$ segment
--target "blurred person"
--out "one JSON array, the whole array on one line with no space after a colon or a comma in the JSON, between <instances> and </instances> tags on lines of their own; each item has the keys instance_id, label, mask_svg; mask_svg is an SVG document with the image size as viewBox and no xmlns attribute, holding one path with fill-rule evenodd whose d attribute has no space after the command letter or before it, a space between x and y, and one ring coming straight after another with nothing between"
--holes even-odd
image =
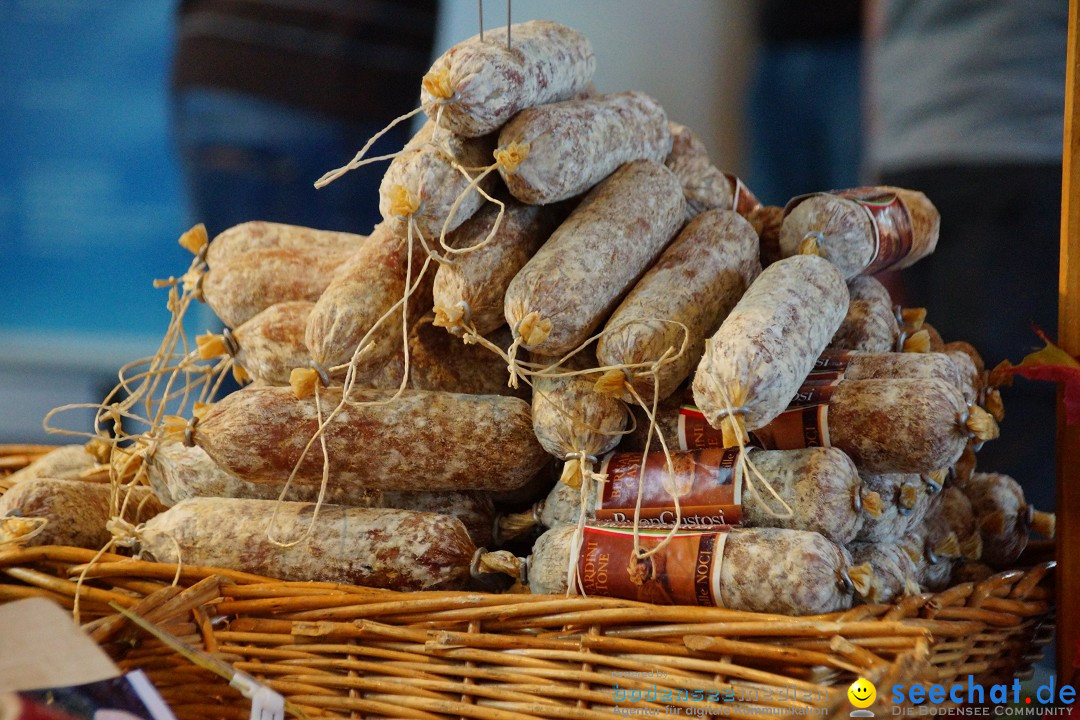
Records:
<instances>
[{"instance_id":1,"label":"blurred person","mask_svg":"<svg viewBox=\"0 0 1080 720\"><path fill-rule=\"evenodd\" d=\"M794 0L762 0L758 6L757 28L761 43L748 97L747 122L749 170L746 183L765 204L782 205L791 198L804 193L858 186L863 146L861 99L862 0L829 0L811 3Z\"/></svg>"},{"instance_id":2,"label":"blurred person","mask_svg":"<svg viewBox=\"0 0 1080 720\"><path fill-rule=\"evenodd\" d=\"M924 191L941 212L941 236L935 253L901 273L905 306L927 306L929 320L947 340L971 341L991 368L1006 357L1015 362L1041 343L1030 329L1033 321L1056 336L1062 145L1068 3L1061 0L1036 0L1001 2L879 0L873 9L870 83L872 107L870 157L882 183ZM1009 473L1021 483L1030 502L1041 508L1054 506L1055 386L1018 379L1012 389L1003 389L1006 415L1000 439L987 444L977 456L980 469Z\"/></svg>"},{"instance_id":3,"label":"blurred person","mask_svg":"<svg viewBox=\"0 0 1080 720\"><path fill-rule=\"evenodd\" d=\"M194 222L204 222L212 236L233 225L255 219L367 234L380 219L377 190L386 163L368 165L318 191L313 185L324 173L347 163L372 135L398 116L418 106L420 79L431 64L438 0L181 0L178 11L176 52L172 72L174 129ZM410 123L402 123L386 134L370 151L370 157L400 150L410 137Z\"/></svg>"}]
</instances>

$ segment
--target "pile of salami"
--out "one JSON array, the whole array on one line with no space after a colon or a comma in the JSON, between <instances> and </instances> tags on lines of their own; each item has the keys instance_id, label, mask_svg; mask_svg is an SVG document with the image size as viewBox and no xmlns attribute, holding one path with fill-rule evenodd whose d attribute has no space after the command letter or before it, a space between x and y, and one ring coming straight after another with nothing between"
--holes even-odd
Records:
<instances>
[{"instance_id":1,"label":"pile of salami","mask_svg":"<svg viewBox=\"0 0 1080 720\"><path fill-rule=\"evenodd\" d=\"M885 186L821 192L764 208L740 180L715 168L700 139L643 92L597 93L590 84L596 62L587 38L555 22L533 21L472 38L449 50L422 80L421 99L429 120L387 168L378 199L384 220L365 236L253 221L223 231L209 245L202 297L231 330L199 344L204 355L228 354L249 385L212 405L179 440L158 446L145 460L151 494L130 511L142 557L234 568L290 580L326 580L409 590L460 589L487 572L513 572L536 593L577 593L798 615L823 613L945 587L956 577L976 578L1016 561L1032 528L1051 534L1053 517L1033 511L1011 477L975 471L975 452L995 435L1004 409L977 352L964 342L943 343L919 309L899 309L874 274L907 267L935 250L939 214L922 192ZM55 518L31 541L101 545L110 513L73 480L96 461L79 448L66 448L30 467L0 500L0 515ZM493 551L508 544L528 559Z\"/></svg>"}]
</instances>

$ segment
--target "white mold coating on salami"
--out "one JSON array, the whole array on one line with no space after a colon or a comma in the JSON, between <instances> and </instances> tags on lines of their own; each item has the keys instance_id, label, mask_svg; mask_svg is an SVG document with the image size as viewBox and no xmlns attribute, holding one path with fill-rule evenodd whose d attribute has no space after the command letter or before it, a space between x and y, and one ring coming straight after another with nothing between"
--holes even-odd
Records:
<instances>
[{"instance_id":1,"label":"white mold coating on salami","mask_svg":"<svg viewBox=\"0 0 1080 720\"><path fill-rule=\"evenodd\" d=\"M749 527L777 527L818 532L834 542L843 544L852 541L865 518L858 505L861 481L853 464L842 452L831 448L811 448L802 450L774 451L754 451L751 456L755 464L777 492L794 509L792 518L776 518L765 511L755 496L744 487L742 491L743 524ZM580 490L559 483L551 490L543 504L540 517L546 527L577 523L581 503ZM586 496L585 514L591 519L600 505L601 488L596 484L590 484ZM693 453L675 453L673 458L677 472L683 458L692 459Z\"/></svg>"},{"instance_id":2,"label":"white mold coating on salami","mask_svg":"<svg viewBox=\"0 0 1080 720\"><path fill-rule=\"evenodd\" d=\"M853 543L848 548L852 555L854 564L869 563L875 572L870 593L866 600L873 603L891 603L918 587L917 578L917 568L908 555L895 544L872 542Z\"/></svg>"},{"instance_id":3,"label":"white mold coating on salami","mask_svg":"<svg viewBox=\"0 0 1080 720\"><path fill-rule=\"evenodd\" d=\"M400 237L407 237L409 215L397 215L396 196L399 187L404 187L419 205L411 215L418 230L430 244L437 245L445 223L447 231L452 231L466 221L487 201L475 187L470 190L471 178L455 167L454 163L467 169L473 169L491 164L495 141L494 137L462 138L435 129L433 121L429 121L393 160L382 178L379 191L379 208L385 223ZM495 176L490 174L478 184L486 193L494 190ZM460 197L461 201L451 218L451 210Z\"/></svg>"},{"instance_id":4,"label":"white mold coating on salami","mask_svg":"<svg viewBox=\"0 0 1080 720\"><path fill-rule=\"evenodd\" d=\"M238 327L271 305L288 301L316 301L334 278L335 274L351 255L349 250L329 250L321 248L294 248L254 250L226 260L210 267L203 279L202 291L205 301L227 327Z\"/></svg>"},{"instance_id":5,"label":"white mold coating on salami","mask_svg":"<svg viewBox=\"0 0 1080 720\"><path fill-rule=\"evenodd\" d=\"M576 375L567 377L536 377L532 399L532 419L534 432L543 449L561 461L569 454L583 452L598 458L618 444L630 417L624 405L618 400L595 391L596 375ZM563 371L583 369L590 364L584 352L563 365ZM532 361L542 363L556 359L533 356Z\"/></svg>"},{"instance_id":6,"label":"white mold coating on salami","mask_svg":"<svg viewBox=\"0 0 1080 720\"><path fill-rule=\"evenodd\" d=\"M849 281L850 302L848 312L829 344L831 348L868 352L888 352L894 350L900 332L891 298L886 288L873 276L860 276Z\"/></svg>"},{"instance_id":7,"label":"white mold coating on salami","mask_svg":"<svg viewBox=\"0 0 1080 720\"><path fill-rule=\"evenodd\" d=\"M678 123L670 122L669 127L673 142L671 150L665 161L665 165L676 174L680 181L686 201L686 220L690 220L695 216L710 209L733 209L735 200L731 183L725 174L712 164L706 146L697 134L685 126Z\"/></svg>"},{"instance_id":8,"label":"white mold coating on salami","mask_svg":"<svg viewBox=\"0 0 1080 720\"><path fill-rule=\"evenodd\" d=\"M332 255L351 255L366 241L366 236L343 232L314 229L306 227L266 221L248 221L224 230L216 236L207 248L207 262L212 267L252 251L291 249L323 252Z\"/></svg>"},{"instance_id":9,"label":"white mold coating on salami","mask_svg":"<svg viewBox=\"0 0 1080 720\"><path fill-rule=\"evenodd\" d=\"M847 311L849 290L839 272L827 261L815 256L798 256L776 262L762 272L739 301L707 345L693 381L695 403L713 427L719 427L729 408L736 409L749 431L763 426L784 410L829 342Z\"/></svg>"},{"instance_id":10,"label":"white mold coating on salami","mask_svg":"<svg viewBox=\"0 0 1080 720\"><path fill-rule=\"evenodd\" d=\"M878 518L867 518L854 539L862 543L885 543L898 541L908 532L913 516L920 518L924 515L928 502L921 478L916 474L863 475L863 483L866 488L878 493L882 500L883 511ZM913 507L904 507L909 503Z\"/></svg>"},{"instance_id":11,"label":"white mold coating on salami","mask_svg":"<svg viewBox=\"0 0 1080 720\"><path fill-rule=\"evenodd\" d=\"M421 89L421 101L428 116L434 120L441 113L441 126L457 134L473 137L496 130L517 113L529 107L568 99L587 88L595 71L596 62L590 42L582 33L551 21L535 20L485 31L483 42L478 35L452 47L434 62ZM427 79L445 76L445 86L452 94L449 98L432 95Z\"/></svg>"},{"instance_id":12,"label":"white mold coating on salami","mask_svg":"<svg viewBox=\"0 0 1080 720\"><path fill-rule=\"evenodd\" d=\"M479 547L491 547L494 540L493 535L495 512L493 501L488 493L478 491L414 492L389 492L382 493L382 506L386 507L419 512L436 513L453 517L462 522L474 544Z\"/></svg>"},{"instance_id":13,"label":"white mold coating on salami","mask_svg":"<svg viewBox=\"0 0 1080 720\"><path fill-rule=\"evenodd\" d=\"M280 497L283 483L244 480L223 470L200 446L187 447L180 442L168 442L159 446L146 464L148 481L155 494L163 504L170 506L193 497L220 497L276 500ZM331 479L324 498L326 503L359 507L380 506L380 493L350 484L336 483ZM283 499L288 501L316 502L320 490L319 484L294 481Z\"/></svg>"},{"instance_id":14,"label":"white mold coating on salami","mask_svg":"<svg viewBox=\"0 0 1080 720\"><path fill-rule=\"evenodd\" d=\"M517 488L529 481L547 458L534 436L528 404L518 398L407 390L390 403L393 392L381 390L354 390L343 410L329 424L325 433L333 482L375 489L418 491ZM298 400L290 388L243 388L221 400L197 426L193 438L222 468L249 481L284 483L318 426L314 396ZM300 465L296 479L308 484L321 482L323 460L317 442ZM319 390L325 416L341 399L340 387Z\"/></svg>"},{"instance_id":15,"label":"white mold coating on salami","mask_svg":"<svg viewBox=\"0 0 1080 720\"><path fill-rule=\"evenodd\" d=\"M712 210L699 215L686 226L613 313L597 346L597 357L601 365L624 365L655 362L670 348L672 357L681 349L688 335L685 352L678 359L659 368L659 396L662 400L672 394L701 359L707 337L711 336L760 272L758 239L749 223L734 211ZM648 403L653 399L653 381L651 376L637 376L634 380L635 391ZM623 399L631 402L628 392Z\"/></svg>"},{"instance_id":16,"label":"white mold coating on salami","mask_svg":"<svg viewBox=\"0 0 1080 720\"><path fill-rule=\"evenodd\" d=\"M96 459L80 444L73 444L55 448L18 471L4 478L5 484L12 485L34 478L76 479L83 472L92 468L96 465Z\"/></svg>"},{"instance_id":17,"label":"white mold coating on salami","mask_svg":"<svg viewBox=\"0 0 1080 720\"><path fill-rule=\"evenodd\" d=\"M86 482L78 480L39 477L24 479L0 496L0 516L17 515L28 518L46 518L48 522L41 533L26 541L26 545L65 545L97 550L105 546L112 536L106 525L111 517L111 486L107 483ZM165 509L147 487L134 487L123 518L135 526ZM121 488L121 500L128 491Z\"/></svg>"},{"instance_id":18,"label":"white mold coating on salami","mask_svg":"<svg viewBox=\"0 0 1080 720\"><path fill-rule=\"evenodd\" d=\"M351 508L331 505L322 506L309 537L299 544L285 548L273 544L268 536L273 514L278 507L277 521L273 524L274 537L286 542L302 535L312 521L314 505L307 503L277 503L273 501L211 498L192 498L176 505L147 524L140 537L141 555L162 562L171 562L227 568L285 580L336 582L400 590L455 589L464 583L475 548L460 520L448 516L399 510Z\"/></svg>"},{"instance_id":19,"label":"white mold coating on salami","mask_svg":"<svg viewBox=\"0 0 1080 720\"><path fill-rule=\"evenodd\" d=\"M1002 567L1015 562L1027 545L1029 532L1028 507L1022 488L1014 479L1004 473L974 473L970 479L959 487L970 502L973 514L979 526L983 541L983 561L993 566Z\"/></svg>"},{"instance_id":20,"label":"white mold coating on salami","mask_svg":"<svg viewBox=\"0 0 1080 720\"><path fill-rule=\"evenodd\" d=\"M766 528L738 528L731 531L725 542L719 581L721 606L737 610L794 615L820 614L851 608L852 594L843 588L843 577L851 565L847 551L816 533L795 530ZM535 543L528 567L529 587L535 594L564 594L567 590L567 569L575 526L564 526L547 531Z\"/></svg>"},{"instance_id":21,"label":"white mold coating on salami","mask_svg":"<svg viewBox=\"0 0 1080 720\"><path fill-rule=\"evenodd\" d=\"M505 361L480 344L466 344L462 339L434 326L429 315L412 328L409 341L410 353L410 387L417 390L429 390L478 395L505 395L529 399L529 388L523 383L516 389L508 386L508 374ZM502 348L508 347L512 340L509 328L503 325L484 339ZM397 387L401 377L400 371L393 386Z\"/></svg>"},{"instance_id":22,"label":"white mold coating on salami","mask_svg":"<svg viewBox=\"0 0 1080 720\"><path fill-rule=\"evenodd\" d=\"M234 360L254 379L262 380L269 384L281 386L289 384L289 376L292 369L307 366L309 357L305 334L309 316L315 304L308 301L291 301L272 305L232 331L239 348Z\"/></svg>"},{"instance_id":23,"label":"white mold coating on salami","mask_svg":"<svg viewBox=\"0 0 1080 720\"><path fill-rule=\"evenodd\" d=\"M642 92L633 91L597 96L582 100L576 99L525 109L502 128L499 135L499 148L516 144L529 146L528 155L512 170L500 165L499 171L509 191L519 200L527 204L540 205L556 202L584 193L624 163L639 159L663 162L672 145L666 114L657 101Z\"/></svg>"},{"instance_id":24,"label":"white mold coating on salami","mask_svg":"<svg viewBox=\"0 0 1080 720\"><path fill-rule=\"evenodd\" d=\"M676 177L661 164L640 160L622 166L592 190L510 283L505 296L505 318L512 329L517 328L520 321L535 311L541 322L551 322L551 333L528 349L547 356L559 356L570 351L587 339L662 251L681 225L684 211L684 201Z\"/></svg>"},{"instance_id":25,"label":"white mold coating on salami","mask_svg":"<svg viewBox=\"0 0 1080 720\"><path fill-rule=\"evenodd\" d=\"M507 288L514 277L546 240L563 215L550 209L526 205L508 199L500 225L491 242L478 250L453 256L452 263L440 265L435 275L433 290L434 308L447 320L452 313L454 319L468 307L468 318L479 334L485 335L505 324L504 301ZM498 216L499 208L493 204L483 208L447 237L447 244L454 248L475 247L487 238ZM447 330L459 335L463 328L450 324Z\"/></svg>"},{"instance_id":26,"label":"white mold coating on salami","mask_svg":"<svg viewBox=\"0 0 1080 720\"><path fill-rule=\"evenodd\" d=\"M396 237L385 223L377 226L363 248L352 256L321 295L309 315L305 339L311 358L327 368L349 362L359 343L380 318L404 296L406 288L408 245L406 240ZM403 343L401 311L400 307L384 320L370 337L368 346L359 359L362 375L374 373L391 360ZM431 273L430 269L416 291L408 298L409 327L431 308ZM413 241L411 281L415 283L427 255L418 241Z\"/></svg>"},{"instance_id":27,"label":"white mold coating on salami","mask_svg":"<svg viewBox=\"0 0 1080 720\"><path fill-rule=\"evenodd\" d=\"M938 379L962 391L967 399L968 386L950 355L943 353L901 353L894 352L868 353L856 352L851 357L848 365L844 372L844 380L885 379Z\"/></svg>"},{"instance_id":28,"label":"white mold coating on salami","mask_svg":"<svg viewBox=\"0 0 1080 720\"><path fill-rule=\"evenodd\" d=\"M828 420L832 444L846 452L862 472L872 474L901 473L926 473L950 466L960 457L969 436L963 422L967 415L967 404L957 388L939 379L871 379L844 381L838 386L829 401Z\"/></svg>"}]
</instances>

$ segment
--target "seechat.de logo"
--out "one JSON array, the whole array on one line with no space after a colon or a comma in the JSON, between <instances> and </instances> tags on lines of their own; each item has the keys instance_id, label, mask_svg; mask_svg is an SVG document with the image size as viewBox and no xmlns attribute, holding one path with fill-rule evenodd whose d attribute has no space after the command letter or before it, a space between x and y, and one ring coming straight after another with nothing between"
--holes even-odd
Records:
<instances>
[{"instance_id":1,"label":"seechat.de logo","mask_svg":"<svg viewBox=\"0 0 1080 720\"><path fill-rule=\"evenodd\" d=\"M860 677L849 687L847 695L851 704L858 709L850 713L850 717L874 717L874 712L865 709L872 705L876 698L876 687L869 680Z\"/></svg>"}]
</instances>

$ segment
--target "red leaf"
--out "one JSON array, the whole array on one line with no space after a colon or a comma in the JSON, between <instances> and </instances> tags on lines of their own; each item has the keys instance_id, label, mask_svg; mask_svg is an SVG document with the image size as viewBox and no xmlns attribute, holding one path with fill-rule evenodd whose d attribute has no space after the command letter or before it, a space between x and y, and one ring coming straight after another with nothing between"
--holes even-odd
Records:
<instances>
[{"instance_id":1,"label":"red leaf","mask_svg":"<svg viewBox=\"0 0 1080 720\"><path fill-rule=\"evenodd\" d=\"M1039 327L1035 326L1035 333L1047 344L1044 348L1026 356L1019 365L1010 366L1005 362L997 370L1010 375L1019 375L1027 379L1059 382L1063 385L1067 425L1080 422L1080 362L1053 343Z\"/></svg>"}]
</instances>

